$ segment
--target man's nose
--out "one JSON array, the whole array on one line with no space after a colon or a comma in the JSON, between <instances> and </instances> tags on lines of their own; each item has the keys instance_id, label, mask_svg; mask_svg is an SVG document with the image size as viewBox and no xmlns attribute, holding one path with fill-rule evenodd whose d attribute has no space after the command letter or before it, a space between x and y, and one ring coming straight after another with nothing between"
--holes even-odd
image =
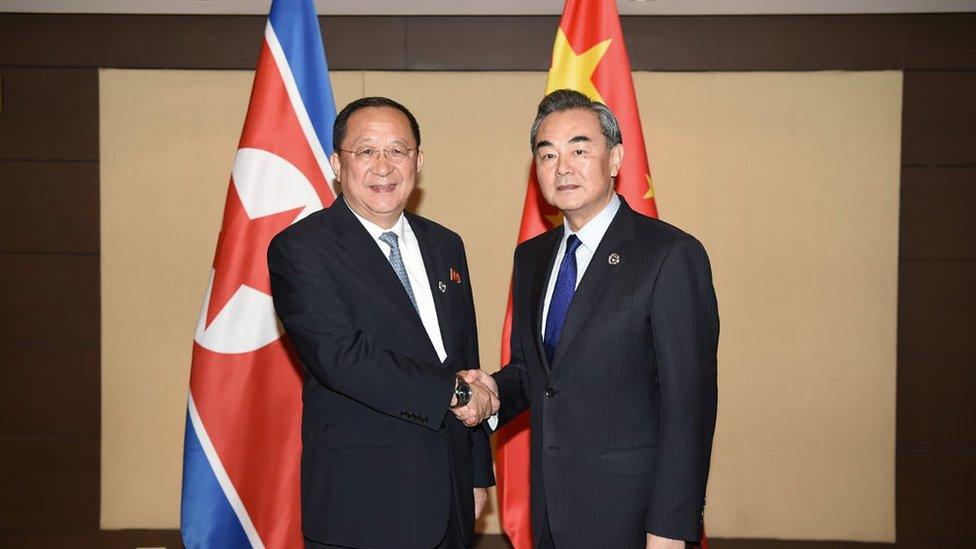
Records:
<instances>
[{"instance_id":1,"label":"man's nose","mask_svg":"<svg viewBox=\"0 0 976 549\"><path fill-rule=\"evenodd\" d=\"M370 169L377 175L386 175L393 171L393 164L390 160L388 151L382 150L377 152Z\"/></svg>"},{"instance_id":2,"label":"man's nose","mask_svg":"<svg viewBox=\"0 0 976 549\"><path fill-rule=\"evenodd\" d=\"M571 172L571 166L569 160L567 156L560 155L557 161L556 170L557 175L563 175L567 174Z\"/></svg>"}]
</instances>

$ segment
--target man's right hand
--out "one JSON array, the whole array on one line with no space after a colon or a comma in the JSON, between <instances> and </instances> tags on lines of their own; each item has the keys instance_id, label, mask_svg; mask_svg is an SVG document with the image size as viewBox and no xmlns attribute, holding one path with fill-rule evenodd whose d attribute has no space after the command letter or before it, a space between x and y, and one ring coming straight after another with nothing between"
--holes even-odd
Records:
<instances>
[{"instance_id":1,"label":"man's right hand","mask_svg":"<svg viewBox=\"0 0 976 549\"><path fill-rule=\"evenodd\" d=\"M464 370L457 373L469 384L476 382L484 384L487 388L497 396L498 394L498 390L497 385L493 377L483 370L477 369L470 370ZM493 413L497 412L496 408Z\"/></svg>"}]
</instances>

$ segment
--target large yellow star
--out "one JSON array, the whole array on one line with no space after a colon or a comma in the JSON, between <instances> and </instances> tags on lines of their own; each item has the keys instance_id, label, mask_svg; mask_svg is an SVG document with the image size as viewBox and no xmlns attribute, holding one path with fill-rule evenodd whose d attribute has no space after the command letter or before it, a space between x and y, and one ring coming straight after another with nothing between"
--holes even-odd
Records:
<instances>
[{"instance_id":1,"label":"large yellow star","mask_svg":"<svg viewBox=\"0 0 976 549\"><path fill-rule=\"evenodd\" d=\"M581 54L577 54L569 43L563 29L558 28L553 50L553 63L548 75L546 94L556 90L566 88L576 90L601 103L605 103L599 92L592 82L591 76L612 42L609 38L591 47Z\"/></svg>"},{"instance_id":2,"label":"large yellow star","mask_svg":"<svg viewBox=\"0 0 976 549\"><path fill-rule=\"evenodd\" d=\"M652 183L652 179L650 174L646 174L648 189L646 193L643 196L644 199L650 199L654 198L654 192Z\"/></svg>"}]
</instances>

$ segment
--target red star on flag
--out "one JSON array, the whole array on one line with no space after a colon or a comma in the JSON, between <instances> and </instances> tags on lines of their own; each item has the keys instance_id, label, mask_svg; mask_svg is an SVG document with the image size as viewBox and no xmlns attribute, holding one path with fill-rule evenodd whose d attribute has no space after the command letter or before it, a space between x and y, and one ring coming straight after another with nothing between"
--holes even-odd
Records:
<instances>
[{"instance_id":1,"label":"red star on flag","mask_svg":"<svg viewBox=\"0 0 976 549\"><path fill-rule=\"evenodd\" d=\"M228 191L224 215L224 222L219 238L213 267L215 271L205 325L208 326L243 284L254 289L270 295L270 281L266 256L271 239L295 220L304 207L295 208L252 219L248 215L232 181Z\"/></svg>"}]
</instances>

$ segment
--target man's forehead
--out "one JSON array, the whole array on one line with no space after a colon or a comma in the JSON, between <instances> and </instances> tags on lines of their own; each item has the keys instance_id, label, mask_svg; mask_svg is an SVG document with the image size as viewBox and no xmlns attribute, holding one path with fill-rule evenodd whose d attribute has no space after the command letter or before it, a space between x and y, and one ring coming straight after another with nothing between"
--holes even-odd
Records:
<instances>
[{"instance_id":1,"label":"man's forehead","mask_svg":"<svg viewBox=\"0 0 976 549\"><path fill-rule=\"evenodd\" d=\"M365 107L357 110L350 115L348 124L349 126L360 125L364 126L387 123L392 123L403 126L408 132L410 129L410 124L406 115L397 109L385 106L377 106L375 107Z\"/></svg>"},{"instance_id":2,"label":"man's forehead","mask_svg":"<svg viewBox=\"0 0 976 549\"><path fill-rule=\"evenodd\" d=\"M405 114L398 109L387 105L364 106L354 111L350 116L350 120L357 118L393 117L402 118L406 123L407 119Z\"/></svg>"}]
</instances>

